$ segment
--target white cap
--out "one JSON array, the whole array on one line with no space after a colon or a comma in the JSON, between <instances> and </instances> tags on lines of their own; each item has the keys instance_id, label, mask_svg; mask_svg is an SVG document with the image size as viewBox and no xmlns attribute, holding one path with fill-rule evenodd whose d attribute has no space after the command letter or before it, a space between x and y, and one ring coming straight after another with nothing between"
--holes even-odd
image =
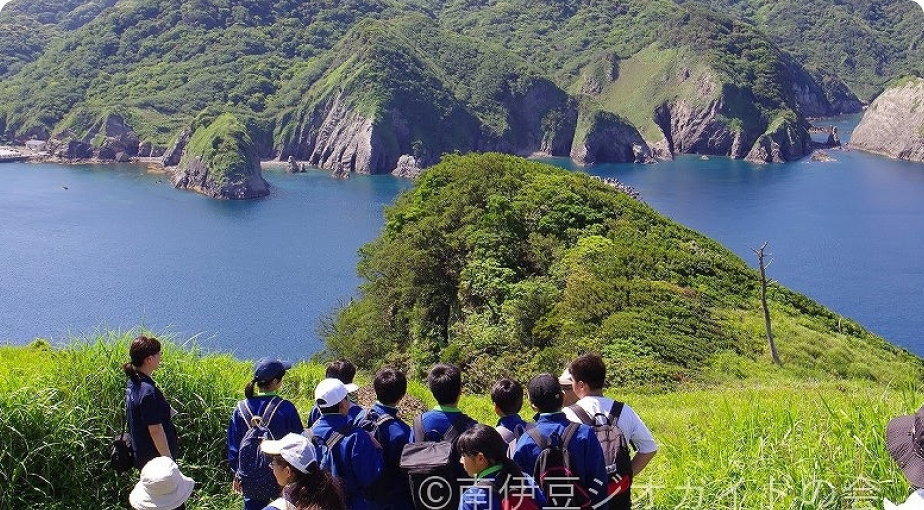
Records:
<instances>
[{"instance_id":1,"label":"white cap","mask_svg":"<svg viewBox=\"0 0 924 510\"><path fill-rule=\"evenodd\" d=\"M338 379L334 378L328 378L321 381L316 388L315 393L315 398L319 407L331 407L338 404L347 397L348 393L353 392L358 390L358 386L351 383L346 385Z\"/></svg>"},{"instance_id":2,"label":"white cap","mask_svg":"<svg viewBox=\"0 0 924 510\"><path fill-rule=\"evenodd\" d=\"M195 482L190 478L183 475L174 461L168 457L157 457L148 462L141 471L140 480L129 495L129 501L132 507L138 510L172 510L182 505L192 493Z\"/></svg>"},{"instance_id":3,"label":"white cap","mask_svg":"<svg viewBox=\"0 0 924 510\"><path fill-rule=\"evenodd\" d=\"M573 381L572 376L568 368L566 368L559 377L558 380L560 385L573 385Z\"/></svg>"},{"instance_id":4,"label":"white cap","mask_svg":"<svg viewBox=\"0 0 924 510\"><path fill-rule=\"evenodd\" d=\"M279 440L264 440L261 444L261 449L264 453L272 455L279 455L289 464L303 473L307 473L307 470L310 464L317 462L314 448L307 437L298 434L290 433Z\"/></svg>"}]
</instances>

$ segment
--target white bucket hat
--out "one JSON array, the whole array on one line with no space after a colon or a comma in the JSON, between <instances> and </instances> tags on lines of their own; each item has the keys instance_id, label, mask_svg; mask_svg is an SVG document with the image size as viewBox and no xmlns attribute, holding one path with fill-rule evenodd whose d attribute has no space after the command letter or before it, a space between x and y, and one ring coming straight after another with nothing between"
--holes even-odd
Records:
<instances>
[{"instance_id":1,"label":"white bucket hat","mask_svg":"<svg viewBox=\"0 0 924 510\"><path fill-rule=\"evenodd\" d=\"M309 465L317 462L314 448L308 438L298 434L290 433L279 440L264 440L261 444L261 450L265 453L271 455L280 455L287 463L303 473L307 473Z\"/></svg>"},{"instance_id":2,"label":"white bucket hat","mask_svg":"<svg viewBox=\"0 0 924 510\"><path fill-rule=\"evenodd\" d=\"M146 464L141 471L140 479L130 494L129 499L131 506L137 510L172 510L182 505L190 497L195 483L193 479L183 475L174 461L168 457L157 457Z\"/></svg>"},{"instance_id":3,"label":"white bucket hat","mask_svg":"<svg viewBox=\"0 0 924 510\"><path fill-rule=\"evenodd\" d=\"M330 407L338 404L347 397L348 393L358 391L358 386L352 383L346 385L338 379L334 378L328 378L321 381L316 388L315 395L316 400L319 407Z\"/></svg>"}]
</instances>

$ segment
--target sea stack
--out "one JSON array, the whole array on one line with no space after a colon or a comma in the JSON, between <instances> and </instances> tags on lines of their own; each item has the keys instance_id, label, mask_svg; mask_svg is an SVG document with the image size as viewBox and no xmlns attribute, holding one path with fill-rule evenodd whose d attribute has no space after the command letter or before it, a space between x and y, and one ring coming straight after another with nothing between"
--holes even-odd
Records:
<instances>
[{"instance_id":1,"label":"sea stack","mask_svg":"<svg viewBox=\"0 0 924 510\"><path fill-rule=\"evenodd\" d=\"M219 116L212 122L198 127L191 135L173 177L174 187L192 190L214 198L225 199L249 199L262 197L269 194L269 186L262 176L259 159L254 142L245 125L232 114L226 113Z\"/></svg>"}]
</instances>

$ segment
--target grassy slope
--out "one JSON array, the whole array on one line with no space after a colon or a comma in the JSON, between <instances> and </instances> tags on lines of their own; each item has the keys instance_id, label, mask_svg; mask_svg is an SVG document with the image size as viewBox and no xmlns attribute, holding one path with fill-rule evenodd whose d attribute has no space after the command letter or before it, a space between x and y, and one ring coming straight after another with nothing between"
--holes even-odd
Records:
<instances>
[{"instance_id":1,"label":"grassy slope","mask_svg":"<svg viewBox=\"0 0 924 510\"><path fill-rule=\"evenodd\" d=\"M660 453L636 483L636 493L646 508L841 508L851 502L864 509L863 500L882 498L901 499L907 486L886 453L882 436L885 424L895 415L915 411L922 397L920 386L850 379L804 379L796 371L775 369L762 362L746 368L750 375L742 380L726 375L708 387L688 385L669 393L612 389L607 393L630 403L648 424L660 444ZM121 479L105 468L108 440L121 421L124 380L118 366L125 360L131 331L74 341L71 347L53 350L46 347L0 347L0 443L0 507L7 508L40 504L42 508L122 508L136 476ZM182 469L199 482L189 509L237 508L241 502L229 494L230 475L224 464L224 430L234 402L239 399L250 372L250 364L225 355L203 355L190 345L166 344L164 363L154 377L179 413L177 421L181 436ZM286 377L282 393L305 413L310 408L314 385L323 377L322 365L298 364ZM495 423L489 398L481 395L464 395L460 406L481 422ZM408 392L429 406L435 404L423 384L412 380ZM368 383L368 374L361 374L359 382Z\"/></svg>"},{"instance_id":2,"label":"grassy slope","mask_svg":"<svg viewBox=\"0 0 924 510\"><path fill-rule=\"evenodd\" d=\"M197 157L209 170L210 177L221 186L230 181L237 182L245 180L259 164L255 157L252 139L245 125L232 114L225 112L207 126L198 127L191 137L181 165L185 164L189 158Z\"/></svg>"}]
</instances>

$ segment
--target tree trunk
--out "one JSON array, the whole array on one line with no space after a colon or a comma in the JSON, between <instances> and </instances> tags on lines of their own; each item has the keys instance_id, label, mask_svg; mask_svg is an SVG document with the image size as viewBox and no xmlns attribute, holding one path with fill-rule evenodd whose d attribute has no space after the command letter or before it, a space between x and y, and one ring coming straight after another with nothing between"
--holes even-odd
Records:
<instances>
[{"instance_id":1,"label":"tree trunk","mask_svg":"<svg viewBox=\"0 0 924 510\"><path fill-rule=\"evenodd\" d=\"M774 363L781 367L782 365L775 343L772 331L770 315L766 297L769 283L766 276L766 268L768 264L765 265L764 259L765 255L765 249L769 243L765 242L759 249L752 249L758 257L761 280L761 301L764 317L766 335L769 345L772 357Z\"/></svg>"}]
</instances>

